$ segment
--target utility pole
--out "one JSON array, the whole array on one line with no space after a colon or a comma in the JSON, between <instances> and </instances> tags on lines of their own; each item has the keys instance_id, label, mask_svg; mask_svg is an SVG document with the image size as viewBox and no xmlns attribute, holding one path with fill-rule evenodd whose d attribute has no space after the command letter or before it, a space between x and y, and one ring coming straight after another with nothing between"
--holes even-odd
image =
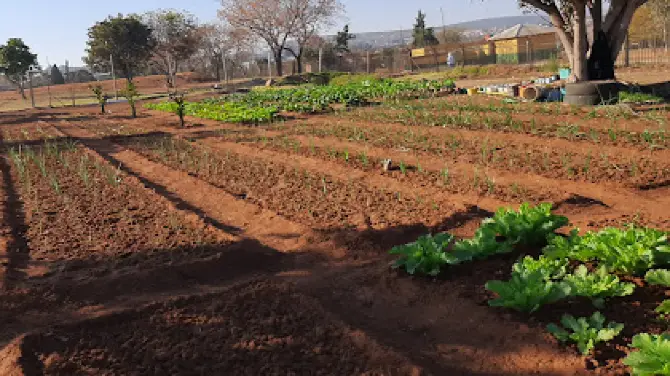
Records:
<instances>
[{"instance_id":1,"label":"utility pole","mask_svg":"<svg viewBox=\"0 0 670 376\"><path fill-rule=\"evenodd\" d=\"M114 67L114 63L112 54L110 54L110 58L111 70L113 82L113 86L115 93L115 99L118 100L119 98L119 96L117 86L115 71Z\"/></svg>"},{"instance_id":2,"label":"utility pole","mask_svg":"<svg viewBox=\"0 0 670 376\"><path fill-rule=\"evenodd\" d=\"M47 58L47 66L49 70L49 74L47 82L48 93L49 101L49 108L52 108L52 101L50 88L51 84L52 77L51 72L51 66L48 57Z\"/></svg>"},{"instance_id":3,"label":"utility pole","mask_svg":"<svg viewBox=\"0 0 670 376\"><path fill-rule=\"evenodd\" d=\"M443 36L446 35L446 29L444 15L443 9L444 8L440 7L441 16L442 24L442 32Z\"/></svg>"},{"instance_id":4,"label":"utility pole","mask_svg":"<svg viewBox=\"0 0 670 376\"><path fill-rule=\"evenodd\" d=\"M366 52L366 73L369 74L370 72L370 52L368 49Z\"/></svg>"}]
</instances>

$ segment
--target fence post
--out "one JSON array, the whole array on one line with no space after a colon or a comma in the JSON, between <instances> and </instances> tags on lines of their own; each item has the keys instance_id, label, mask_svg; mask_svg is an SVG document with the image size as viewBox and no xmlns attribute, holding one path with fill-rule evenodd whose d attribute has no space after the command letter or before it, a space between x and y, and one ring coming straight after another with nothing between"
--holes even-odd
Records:
<instances>
[{"instance_id":1,"label":"fence post","mask_svg":"<svg viewBox=\"0 0 670 376\"><path fill-rule=\"evenodd\" d=\"M630 47L629 34L627 33L625 41L624 50L624 65L625 67L629 67L630 65Z\"/></svg>"},{"instance_id":2,"label":"fence post","mask_svg":"<svg viewBox=\"0 0 670 376\"><path fill-rule=\"evenodd\" d=\"M323 48L319 48L318 63L318 69L319 73L322 73L322 64L323 52Z\"/></svg>"}]
</instances>

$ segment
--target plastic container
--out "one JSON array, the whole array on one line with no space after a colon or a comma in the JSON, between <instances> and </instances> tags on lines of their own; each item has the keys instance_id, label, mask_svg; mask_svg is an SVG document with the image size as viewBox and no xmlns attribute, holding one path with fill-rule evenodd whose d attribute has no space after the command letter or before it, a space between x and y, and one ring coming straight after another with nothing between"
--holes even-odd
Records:
<instances>
[{"instance_id":1,"label":"plastic container","mask_svg":"<svg viewBox=\"0 0 670 376\"><path fill-rule=\"evenodd\" d=\"M570 68L561 68L559 71L559 76L561 80L566 80L570 77L571 73L571 72Z\"/></svg>"},{"instance_id":2,"label":"plastic container","mask_svg":"<svg viewBox=\"0 0 670 376\"><path fill-rule=\"evenodd\" d=\"M477 94L479 89L477 88L468 88L467 90L467 94L470 96L476 95Z\"/></svg>"}]
</instances>

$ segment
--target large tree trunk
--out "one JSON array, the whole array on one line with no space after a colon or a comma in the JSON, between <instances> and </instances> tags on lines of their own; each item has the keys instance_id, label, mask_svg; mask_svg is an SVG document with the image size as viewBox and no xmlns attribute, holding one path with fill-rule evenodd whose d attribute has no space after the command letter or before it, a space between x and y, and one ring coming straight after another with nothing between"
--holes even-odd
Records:
<instances>
[{"instance_id":1,"label":"large tree trunk","mask_svg":"<svg viewBox=\"0 0 670 376\"><path fill-rule=\"evenodd\" d=\"M297 66L297 72L298 74L302 74L303 73L302 58L302 52L295 57Z\"/></svg>"},{"instance_id":2,"label":"large tree trunk","mask_svg":"<svg viewBox=\"0 0 670 376\"><path fill-rule=\"evenodd\" d=\"M577 81L581 81L588 80L587 57L588 44L586 30L586 4L578 1L573 6L573 63L573 75Z\"/></svg>"},{"instance_id":3,"label":"large tree trunk","mask_svg":"<svg viewBox=\"0 0 670 376\"><path fill-rule=\"evenodd\" d=\"M277 77L279 77L283 76L283 55L282 57L283 48L278 50L280 51L279 52L275 52L274 57L275 63L276 65Z\"/></svg>"}]
</instances>

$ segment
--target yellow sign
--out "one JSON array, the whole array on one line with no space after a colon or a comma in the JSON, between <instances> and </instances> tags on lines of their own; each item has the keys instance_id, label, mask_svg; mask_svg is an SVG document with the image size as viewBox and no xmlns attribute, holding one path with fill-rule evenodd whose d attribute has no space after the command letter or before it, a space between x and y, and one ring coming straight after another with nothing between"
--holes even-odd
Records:
<instances>
[{"instance_id":1,"label":"yellow sign","mask_svg":"<svg viewBox=\"0 0 670 376\"><path fill-rule=\"evenodd\" d=\"M413 49L411 53L411 56L414 57L424 57L425 55L425 49L423 48L419 48L421 49Z\"/></svg>"}]
</instances>

